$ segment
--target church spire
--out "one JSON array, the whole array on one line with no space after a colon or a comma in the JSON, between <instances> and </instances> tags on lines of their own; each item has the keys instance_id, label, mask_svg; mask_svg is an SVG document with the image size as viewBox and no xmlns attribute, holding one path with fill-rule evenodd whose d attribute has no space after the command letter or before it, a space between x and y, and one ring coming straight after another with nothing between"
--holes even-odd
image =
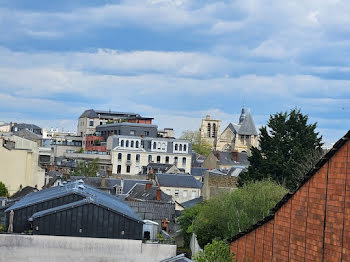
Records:
<instances>
[{"instance_id":1,"label":"church spire","mask_svg":"<svg viewBox=\"0 0 350 262\"><path fill-rule=\"evenodd\" d=\"M239 120L239 125L241 125L244 120L246 115L245 114L245 109L243 105L241 112L241 114Z\"/></svg>"}]
</instances>

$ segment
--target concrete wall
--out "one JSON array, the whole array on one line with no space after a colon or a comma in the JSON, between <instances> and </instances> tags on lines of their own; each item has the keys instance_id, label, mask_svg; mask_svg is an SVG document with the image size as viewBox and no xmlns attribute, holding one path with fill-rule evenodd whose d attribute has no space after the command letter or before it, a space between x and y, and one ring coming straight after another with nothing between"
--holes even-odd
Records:
<instances>
[{"instance_id":1,"label":"concrete wall","mask_svg":"<svg viewBox=\"0 0 350 262\"><path fill-rule=\"evenodd\" d=\"M136 261L149 262L156 262L176 255L176 245L144 244L138 240L127 240L113 239L91 238L69 237L50 236L28 235L0 234L0 247L1 261L11 262L26 261L32 262L48 261L52 262L71 261L77 262L114 261L132 262Z\"/></svg>"}]
</instances>

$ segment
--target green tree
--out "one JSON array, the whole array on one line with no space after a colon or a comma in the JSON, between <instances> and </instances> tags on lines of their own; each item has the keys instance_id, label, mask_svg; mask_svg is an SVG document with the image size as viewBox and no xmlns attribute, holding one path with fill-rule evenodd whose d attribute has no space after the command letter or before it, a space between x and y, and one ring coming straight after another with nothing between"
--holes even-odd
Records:
<instances>
[{"instance_id":1,"label":"green tree","mask_svg":"<svg viewBox=\"0 0 350 262\"><path fill-rule=\"evenodd\" d=\"M197 216L201 208L201 204L199 204L193 207L189 208L188 208L183 211L182 211L181 215L177 220L180 226L184 240L184 247L189 247L191 238L193 231L193 222L194 220Z\"/></svg>"},{"instance_id":2,"label":"green tree","mask_svg":"<svg viewBox=\"0 0 350 262\"><path fill-rule=\"evenodd\" d=\"M4 183L3 184L0 180L0 196L8 197L9 195L8 190Z\"/></svg>"},{"instance_id":3,"label":"green tree","mask_svg":"<svg viewBox=\"0 0 350 262\"><path fill-rule=\"evenodd\" d=\"M198 262L231 262L235 261L234 256L234 254L230 254L230 248L229 244L225 241L221 241L213 240L212 244L208 244L204 247L204 251L201 251L196 254L193 259Z\"/></svg>"},{"instance_id":4,"label":"green tree","mask_svg":"<svg viewBox=\"0 0 350 262\"><path fill-rule=\"evenodd\" d=\"M212 149L211 146L202 139L201 140L200 132L198 131L187 130L183 132L181 137L180 138L180 139L184 139L190 141L192 145L192 149L197 153L204 156L208 156Z\"/></svg>"},{"instance_id":5,"label":"green tree","mask_svg":"<svg viewBox=\"0 0 350 262\"><path fill-rule=\"evenodd\" d=\"M250 165L247 172L242 173L239 177L239 184L240 186L249 181L257 181L266 178L270 178L278 183L283 185L292 191L303 178L305 174L319 159L323 153L321 146L323 145L321 136L315 131L317 123L312 124L308 124L308 116L302 114L299 109L294 109L289 112L281 112L270 116L267 126L263 126L260 130L260 148L252 147L251 151L252 155L249 157Z\"/></svg>"},{"instance_id":6,"label":"green tree","mask_svg":"<svg viewBox=\"0 0 350 262\"><path fill-rule=\"evenodd\" d=\"M99 165L98 163L99 159L97 158L93 159L95 160L89 161L81 161L77 162L77 166L71 174L71 175L76 176L77 176L96 177L99 170Z\"/></svg>"},{"instance_id":7,"label":"green tree","mask_svg":"<svg viewBox=\"0 0 350 262\"><path fill-rule=\"evenodd\" d=\"M199 207L199 212L193 220L193 232L197 235L197 239L200 246L203 247L214 239L225 240L248 228L268 215L270 210L288 191L283 187L269 180L264 180L252 183L248 183L241 187L229 193L221 195L219 197L208 200Z\"/></svg>"}]
</instances>

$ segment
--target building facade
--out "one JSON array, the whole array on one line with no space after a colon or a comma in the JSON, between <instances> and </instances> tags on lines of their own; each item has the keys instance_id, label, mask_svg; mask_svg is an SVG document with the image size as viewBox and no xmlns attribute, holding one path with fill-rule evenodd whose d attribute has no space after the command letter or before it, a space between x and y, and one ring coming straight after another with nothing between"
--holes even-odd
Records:
<instances>
[{"instance_id":1,"label":"building facade","mask_svg":"<svg viewBox=\"0 0 350 262\"><path fill-rule=\"evenodd\" d=\"M249 110L246 115L244 107L242 110L239 120L239 123L237 124L230 123L224 130L221 134L221 120L217 120L211 119L208 114L205 119L202 119L202 123L199 132L200 130L201 139L210 145L211 145L214 150L223 151L229 151L236 150L240 152L249 152L251 146L258 147L259 145L258 138L258 134L252 116Z\"/></svg>"},{"instance_id":2,"label":"building facade","mask_svg":"<svg viewBox=\"0 0 350 262\"><path fill-rule=\"evenodd\" d=\"M112 164L112 174L138 174L150 163L173 164L189 173L191 169L192 146L190 142L186 140L149 137L125 136L115 135L109 137L107 141L107 148L110 152Z\"/></svg>"},{"instance_id":3,"label":"building facade","mask_svg":"<svg viewBox=\"0 0 350 262\"><path fill-rule=\"evenodd\" d=\"M10 195L18 191L22 187L31 186L39 189L44 186L45 174L44 170L39 167L39 147L37 143L23 138L11 135L0 137L0 179L7 187Z\"/></svg>"}]
</instances>

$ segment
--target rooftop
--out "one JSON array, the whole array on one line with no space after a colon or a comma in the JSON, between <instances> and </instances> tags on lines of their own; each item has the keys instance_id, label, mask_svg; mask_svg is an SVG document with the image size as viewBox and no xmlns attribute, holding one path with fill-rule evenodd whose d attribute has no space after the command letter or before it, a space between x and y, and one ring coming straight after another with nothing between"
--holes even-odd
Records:
<instances>
[{"instance_id":1,"label":"rooftop","mask_svg":"<svg viewBox=\"0 0 350 262\"><path fill-rule=\"evenodd\" d=\"M97 110L91 109L87 109L89 110L85 110L79 118L85 118L83 117L92 118L98 118L99 116L99 115L105 118L109 118L124 117L140 117L140 115L135 113L125 112L109 111Z\"/></svg>"},{"instance_id":2,"label":"rooftop","mask_svg":"<svg viewBox=\"0 0 350 262\"><path fill-rule=\"evenodd\" d=\"M172 187L191 188L202 188L202 183L196 180L192 175L186 174L156 174L156 179L159 185L165 187Z\"/></svg>"},{"instance_id":3,"label":"rooftop","mask_svg":"<svg viewBox=\"0 0 350 262\"><path fill-rule=\"evenodd\" d=\"M147 191L146 189L146 185L144 184L140 184L136 183L129 192L127 198L127 199L131 200L150 201L157 201L156 199L158 187L152 185ZM166 203L172 202L172 197L168 195L161 191L161 197L159 202L168 202Z\"/></svg>"}]
</instances>

